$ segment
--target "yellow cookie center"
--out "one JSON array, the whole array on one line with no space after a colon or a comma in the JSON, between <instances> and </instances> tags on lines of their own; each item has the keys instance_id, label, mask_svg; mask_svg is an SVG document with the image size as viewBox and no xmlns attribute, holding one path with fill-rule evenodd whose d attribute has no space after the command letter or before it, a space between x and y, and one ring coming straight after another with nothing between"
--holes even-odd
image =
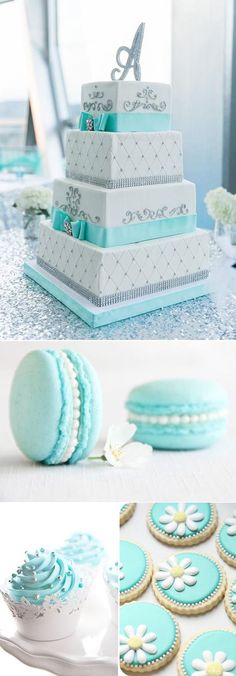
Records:
<instances>
[{"instance_id":1,"label":"yellow cookie center","mask_svg":"<svg viewBox=\"0 0 236 676\"><path fill-rule=\"evenodd\" d=\"M176 565L178 566L173 567L170 572L171 574L174 578L180 577L184 574L184 570L183 567Z\"/></svg>"},{"instance_id":2,"label":"yellow cookie center","mask_svg":"<svg viewBox=\"0 0 236 676\"><path fill-rule=\"evenodd\" d=\"M207 666L206 670L207 676L222 676L224 671L223 666L219 663L217 663L215 662L208 665Z\"/></svg>"},{"instance_id":3,"label":"yellow cookie center","mask_svg":"<svg viewBox=\"0 0 236 676\"><path fill-rule=\"evenodd\" d=\"M176 512L174 516L174 520L178 523L182 523L186 522L187 517L185 513L185 512L178 511L180 512Z\"/></svg>"},{"instance_id":4,"label":"yellow cookie center","mask_svg":"<svg viewBox=\"0 0 236 676\"><path fill-rule=\"evenodd\" d=\"M129 649L130 648L134 650L137 650L142 647L142 639L140 637L136 636L132 637L128 640Z\"/></svg>"}]
</instances>

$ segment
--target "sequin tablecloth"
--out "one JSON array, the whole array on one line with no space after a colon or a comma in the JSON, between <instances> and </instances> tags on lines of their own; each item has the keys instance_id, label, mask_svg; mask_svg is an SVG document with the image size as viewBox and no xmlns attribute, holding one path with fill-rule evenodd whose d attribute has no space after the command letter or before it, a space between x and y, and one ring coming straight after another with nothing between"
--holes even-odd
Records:
<instances>
[{"instance_id":1,"label":"sequin tablecloth","mask_svg":"<svg viewBox=\"0 0 236 676\"><path fill-rule=\"evenodd\" d=\"M213 293L204 297L96 329L92 329L60 303L23 274L23 261L33 257L35 244L25 241L23 233L19 228L13 228L7 231L3 230L0 234L0 336L0 340L23 339L147 339L236 339L236 268L232 268L232 261L226 258L211 240L211 258Z\"/></svg>"}]
</instances>

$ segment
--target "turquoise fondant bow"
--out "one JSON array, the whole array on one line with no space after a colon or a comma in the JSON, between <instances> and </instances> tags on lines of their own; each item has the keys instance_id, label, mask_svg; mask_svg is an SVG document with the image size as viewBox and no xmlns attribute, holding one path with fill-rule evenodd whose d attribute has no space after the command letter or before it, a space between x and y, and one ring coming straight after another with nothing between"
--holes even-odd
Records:
<instances>
[{"instance_id":1,"label":"turquoise fondant bow","mask_svg":"<svg viewBox=\"0 0 236 676\"><path fill-rule=\"evenodd\" d=\"M95 117L91 114L86 112L81 112L79 120L79 129L82 131L89 131L87 130L94 131L104 131L106 130L106 126L108 119L108 114L104 113L100 115Z\"/></svg>"},{"instance_id":2,"label":"turquoise fondant bow","mask_svg":"<svg viewBox=\"0 0 236 676\"><path fill-rule=\"evenodd\" d=\"M66 232L67 234L79 239L83 240L85 236L86 222L85 220L81 220L73 221L68 213L64 212L65 211L59 209L55 209L53 213L52 220L52 225L54 229Z\"/></svg>"}]
</instances>

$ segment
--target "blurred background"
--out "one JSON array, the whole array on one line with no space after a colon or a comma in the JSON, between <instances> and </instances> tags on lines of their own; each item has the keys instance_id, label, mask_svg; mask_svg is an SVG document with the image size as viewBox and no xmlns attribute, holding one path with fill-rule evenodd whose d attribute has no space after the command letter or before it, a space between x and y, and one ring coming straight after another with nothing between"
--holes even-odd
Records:
<instances>
[{"instance_id":1,"label":"blurred background","mask_svg":"<svg viewBox=\"0 0 236 676\"><path fill-rule=\"evenodd\" d=\"M142 80L170 82L173 88L173 108L172 127L183 131L185 177L197 183L199 225L209 228L211 224L203 202L206 191L221 184L232 192L236 193L236 0L146 0L141 10L136 0L121 0L116 4L106 0L81 2L83 0L0 0L0 180L12 173L17 181L25 173L49 181L64 174L65 131L74 125L79 113L81 84L85 82L110 79L110 73L115 64L116 49L122 44L130 46L137 26L142 21L147 22L141 59Z\"/></svg>"}]
</instances>

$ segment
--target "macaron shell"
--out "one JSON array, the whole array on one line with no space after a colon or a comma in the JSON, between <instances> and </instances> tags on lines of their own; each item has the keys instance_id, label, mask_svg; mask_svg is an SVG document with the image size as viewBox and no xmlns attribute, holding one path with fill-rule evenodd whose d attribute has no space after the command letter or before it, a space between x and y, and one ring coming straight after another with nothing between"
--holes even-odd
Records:
<instances>
[{"instance_id":1,"label":"macaron shell","mask_svg":"<svg viewBox=\"0 0 236 676\"><path fill-rule=\"evenodd\" d=\"M184 429L184 434L180 434L180 429L173 429L168 433L166 429L164 433L162 430L158 431L154 425L150 425L138 424L136 432L134 436L134 440L149 444L155 449L160 450L180 450L178 451L198 450L210 447L218 441L225 433L225 424L221 424L213 429L208 429L205 427L200 428L200 424L197 432L195 425L195 430Z\"/></svg>"},{"instance_id":2,"label":"macaron shell","mask_svg":"<svg viewBox=\"0 0 236 676\"><path fill-rule=\"evenodd\" d=\"M12 431L19 448L27 457L35 461L58 462L58 457L64 451L67 441L68 434L72 424L70 384L66 373L62 383L59 365L60 360L56 352L49 350L37 350L27 354L19 365L13 380L10 396L10 419Z\"/></svg>"},{"instance_id":3,"label":"macaron shell","mask_svg":"<svg viewBox=\"0 0 236 676\"><path fill-rule=\"evenodd\" d=\"M127 405L128 410L152 415L156 412L159 414L171 414L177 412L179 408L182 414L189 412L192 407L195 413L199 405L199 413L210 411L214 408L221 408L226 407L228 402L226 394L224 390L219 384L214 382L195 379L165 379L144 384L137 387L132 390L128 398Z\"/></svg>"},{"instance_id":4,"label":"macaron shell","mask_svg":"<svg viewBox=\"0 0 236 676\"><path fill-rule=\"evenodd\" d=\"M80 421L78 435L78 444L72 456L68 461L69 464L73 464L82 459L87 457L91 453L95 446L100 433L102 417L102 395L100 383L94 369L88 360L84 357L69 350L65 350L66 355L68 356L76 370L80 393Z\"/></svg>"}]
</instances>

